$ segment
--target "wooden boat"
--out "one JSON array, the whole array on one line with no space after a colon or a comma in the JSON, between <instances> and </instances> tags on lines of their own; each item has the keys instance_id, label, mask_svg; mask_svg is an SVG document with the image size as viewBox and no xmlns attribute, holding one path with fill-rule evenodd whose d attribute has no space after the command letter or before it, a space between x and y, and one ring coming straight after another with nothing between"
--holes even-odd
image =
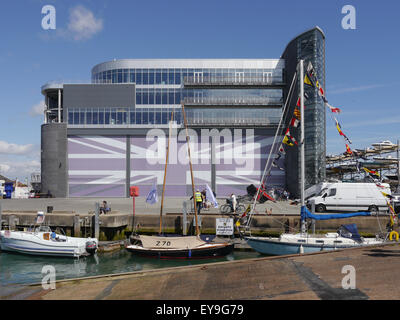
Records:
<instances>
[{"instance_id":1,"label":"wooden boat","mask_svg":"<svg viewBox=\"0 0 400 320\"><path fill-rule=\"evenodd\" d=\"M142 256L164 259L207 259L225 256L231 253L234 248L234 244L224 243L216 243L203 241L199 237L195 236L170 237L156 236L142 236L134 237L131 241L132 244L126 247L127 251Z\"/></svg>"}]
</instances>

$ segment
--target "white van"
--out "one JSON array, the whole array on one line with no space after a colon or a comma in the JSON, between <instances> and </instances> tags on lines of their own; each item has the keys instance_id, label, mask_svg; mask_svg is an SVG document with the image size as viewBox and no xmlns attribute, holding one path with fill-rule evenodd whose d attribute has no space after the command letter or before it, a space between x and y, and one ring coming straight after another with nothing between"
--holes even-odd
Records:
<instances>
[{"instance_id":1,"label":"white van","mask_svg":"<svg viewBox=\"0 0 400 320\"><path fill-rule=\"evenodd\" d=\"M381 184L382 187L377 187L375 183L347 183L329 183L315 196L308 199L307 204L310 208L311 204L311 201L315 201L315 212L323 212L328 210L339 211L368 211L372 212L387 211L388 209L387 203L385 197L382 193L391 194L391 192L389 184Z\"/></svg>"}]
</instances>

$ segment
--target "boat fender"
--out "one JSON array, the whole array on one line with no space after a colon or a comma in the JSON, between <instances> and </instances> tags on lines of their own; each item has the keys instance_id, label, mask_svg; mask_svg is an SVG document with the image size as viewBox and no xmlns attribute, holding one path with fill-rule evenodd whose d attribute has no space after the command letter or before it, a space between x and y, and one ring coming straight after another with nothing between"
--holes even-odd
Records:
<instances>
[{"instance_id":1,"label":"boat fender","mask_svg":"<svg viewBox=\"0 0 400 320\"><path fill-rule=\"evenodd\" d=\"M391 241L393 240L393 236L395 236L395 240L398 241L399 241L399 233L395 231L391 231L389 235L389 240Z\"/></svg>"},{"instance_id":2,"label":"boat fender","mask_svg":"<svg viewBox=\"0 0 400 320\"><path fill-rule=\"evenodd\" d=\"M304 249L302 245L300 245L299 252L300 254L304 254Z\"/></svg>"},{"instance_id":3,"label":"boat fender","mask_svg":"<svg viewBox=\"0 0 400 320\"><path fill-rule=\"evenodd\" d=\"M85 248L87 252L87 253L92 254L94 254L97 250L97 245L95 241L87 241L86 244Z\"/></svg>"}]
</instances>

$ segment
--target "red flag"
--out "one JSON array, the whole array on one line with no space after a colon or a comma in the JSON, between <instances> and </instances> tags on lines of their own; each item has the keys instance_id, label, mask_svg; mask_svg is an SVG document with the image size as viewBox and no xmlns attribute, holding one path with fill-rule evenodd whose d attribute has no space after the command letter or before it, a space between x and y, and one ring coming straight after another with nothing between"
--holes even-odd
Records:
<instances>
[{"instance_id":1,"label":"red flag","mask_svg":"<svg viewBox=\"0 0 400 320\"><path fill-rule=\"evenodd\" d=\"M340 113L341 111L341 109L334 107L330 105L326 102L326 106L330 109L331 112L336 113Z\"/></svg>"},{"instance_id":2,"label":"red flag","mask_svg":"<svg viewBox=\"0 0 400 320\"><path fill-rule=\"evenodd\" d=\"M299 124L299 120L297 120L294 116L291 120L290 125L297 128Z\"/></svg>"},{"instance_id":3,"label":"red flag","mask_svg":"<svg viewBox=\"0 0 400 320\"><path fill-rule=\"evenodd\" d=\"M353 153L348 144L346 144L346 153L350 155L354 154Z\"/></svg>"}]
</instances>

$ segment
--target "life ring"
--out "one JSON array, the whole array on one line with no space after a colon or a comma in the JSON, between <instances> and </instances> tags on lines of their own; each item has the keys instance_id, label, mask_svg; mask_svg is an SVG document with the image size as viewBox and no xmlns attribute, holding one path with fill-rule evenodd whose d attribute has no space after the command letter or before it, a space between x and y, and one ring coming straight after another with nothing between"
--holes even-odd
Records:
<instances>
[{"instance_id":1,"label":"life ring","mask_svg":"<svg viewBox=\"0 0 400 320\"><path fill-rule=\"evenodd\" d=\"M395 236L395 240L398 241L399 241L399 233L395 231L391 231L389 235L389 240L392 241L393 239L393 235Z\"/></svg>"}]
</instances>

